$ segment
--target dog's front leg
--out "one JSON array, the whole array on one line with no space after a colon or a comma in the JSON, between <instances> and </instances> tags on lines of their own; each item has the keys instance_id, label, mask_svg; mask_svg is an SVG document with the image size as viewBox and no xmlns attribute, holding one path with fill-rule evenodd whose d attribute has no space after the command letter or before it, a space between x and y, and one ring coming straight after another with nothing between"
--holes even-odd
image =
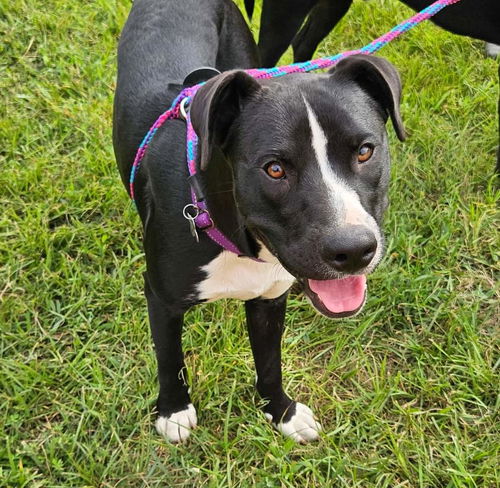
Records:
<instances>
[{"instance_id":1,"label":"dog's front leg","mask_svg":"<svg viewBox=\"0 0 500 488\"><path fill-rule=\"evenodd\" d=\"M191 429L195 428L197 423L196 411L191 402L189 395L181 341L182 339L183 313L173 312L157 297L151 289L146 278L145 293L147 298L150 326L154 343L158 366L158 375L160 390L157 402L157 415L156 428L158 432L172 442L183 442L189 437Z\"/></svg>"},{"instance_id":2,"label":"dog's front leg","mask_svg":"<svg viewBox=\"0 0 500 488\"><path fill-rule=\"evenodd\" d=\"M285 393L282 386L281 359L281 341L284 325L287 293L276 299L256 299L245 302L245 306L248 330L257 373L257 389L261 397L268 401L264 409L265 415L273 424L276 429L297 441L302 443L314 440L318 437L318 433L321 428L314 418L312 411L305 405L292 401Z\"/></svg>"}]
</instances>

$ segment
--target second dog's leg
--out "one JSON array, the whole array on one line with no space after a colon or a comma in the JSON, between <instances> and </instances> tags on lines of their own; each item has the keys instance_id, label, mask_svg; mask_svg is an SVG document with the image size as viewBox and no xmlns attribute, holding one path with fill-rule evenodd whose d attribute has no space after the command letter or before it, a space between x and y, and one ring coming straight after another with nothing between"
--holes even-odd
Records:
<instances>
[{"instance_id":1,"label":"second dog's leg","mask_svg":"<svg viewBox=\"0 0 500 488\"><path fill-rule=\"evenodd\" d=\"M311 60L319 44L329 33L346 13L351 5L352 0L320 0L317 4L311 11L304 25L294 38L292 42L294 53L294 62L300 62Z\"/></svg>"},{"instance_id":2,"label":"second dog's leg","mask_svg":"<svg viewBox=\"0 0 500 488\"><path fill-rule=\"evenodd\" d=\"M191 428L196 427L197 422L196 411L189 397L187 381L181 341L182 337L183 313L172 313L168 308L154 293L145 278L145 292L147 297L150 326L154 343L158 366L158 375L160 390L157 402L157 413L156 430L172 442L182 442L189 437Z\"/></svg>"},{"instance_id":3,"label":"second dog's leg","mask_svg":"<svg viewBox=\"0 0 500 488\"><path fill-rule=\"evenodd\" d=\"M264 0L262 8L260 31L258 43L263 67L273 67L286 50L302 24L307 14L317 0Z\"/></svg>"},{"instance_id":4,"label":"second dog's leg","mask_svg":"<svg viewBox=\"0 0 500 488\"><path fill-rule=\"evenodd\" d=\"M264 408L265 414L279 431L299 442L307 442L316 439L321 426L315 421L312 411L305 405L292 401L284 392L282 386L281 361L281 340L284 323L287 293L274 300L263 299L256 299L245 302L248 330L257 373L257 390L263 399L268 400L268 404Z\"/></svg>"}]
</instances>

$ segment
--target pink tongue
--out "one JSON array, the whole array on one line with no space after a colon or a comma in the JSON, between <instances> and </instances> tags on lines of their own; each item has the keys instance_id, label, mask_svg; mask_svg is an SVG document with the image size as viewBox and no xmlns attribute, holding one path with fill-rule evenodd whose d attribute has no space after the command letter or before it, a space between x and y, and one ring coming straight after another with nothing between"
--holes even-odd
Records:
<instances>
[{"instance_id":1,"label":"pink tongue","mask_svg":"<svg viewBox=\"0 0 500 488\"><path fill-rule=\"evenodd\" d=\"M308 280L310 289L318 295L322 302L329 311L335 313L339 313L357 310L362 304L364 299L366 286L366 276L362 275L353 275L342 279L332 280Z\"/></svg>"}]
</instances>

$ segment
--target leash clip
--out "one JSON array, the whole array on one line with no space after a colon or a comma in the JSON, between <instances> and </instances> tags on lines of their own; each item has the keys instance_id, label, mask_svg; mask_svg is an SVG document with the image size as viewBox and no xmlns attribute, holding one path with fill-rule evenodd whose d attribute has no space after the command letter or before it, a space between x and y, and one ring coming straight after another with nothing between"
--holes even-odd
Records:
<instances>
[{"instance_id":1,"label":"leash clip","mask_svg":"<svg viewBox=\"0 0 500 488\"><path fill-rule=\"evenodd\" d=\"M199 216L200 212L199 208L193 204L189 204L184 207L182 212L184 217L188 222L190 227L190 232L198 244L199 242L199 236L196 227L195 219ZM195 213L189 213L193 211Z\"/></svg>"}]
</instances>

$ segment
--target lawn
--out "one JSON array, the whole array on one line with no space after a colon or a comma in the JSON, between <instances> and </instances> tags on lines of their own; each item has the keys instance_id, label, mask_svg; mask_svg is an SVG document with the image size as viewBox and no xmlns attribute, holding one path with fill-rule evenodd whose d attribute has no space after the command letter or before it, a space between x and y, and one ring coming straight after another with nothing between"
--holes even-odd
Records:
<instances>
[{"instance_id":1,"label":"lawn","mask_svg":"<svg viewBox=\"0 0 500 488\"><path fill-rule=\"evenodd\" d=\"M484 57L482 42L451 35L427 23L379 52L398 66L405 84L402 115L411 137L400 144L390 128L393 163L390 206L385 225L388 241L387 257L370 280L370 297L363 313L353 320L333 321L318 316L300 294L289 300L284 348L284 383L289 394L314 408L325 430L319 442L301 447L283 438L265 423L253 385L254 373L241 302L229 301L199 307L188 313L185 340L187 360L200 425L186 445L171 446L156 435L151 414L157 392L156 369L142 288L143 255L140 242L140 222L117 176L111 142L111 120L118 37L131 1L0 0L0 205L0 385L0 486L9 487L492 487L500 486L499 378L498 187L492 175L498 138L496 108L498 96L497 62ZM362 46L411 13L396 0L359 1L316 53L326 55Z\"/></svg>"}]
</instances>

